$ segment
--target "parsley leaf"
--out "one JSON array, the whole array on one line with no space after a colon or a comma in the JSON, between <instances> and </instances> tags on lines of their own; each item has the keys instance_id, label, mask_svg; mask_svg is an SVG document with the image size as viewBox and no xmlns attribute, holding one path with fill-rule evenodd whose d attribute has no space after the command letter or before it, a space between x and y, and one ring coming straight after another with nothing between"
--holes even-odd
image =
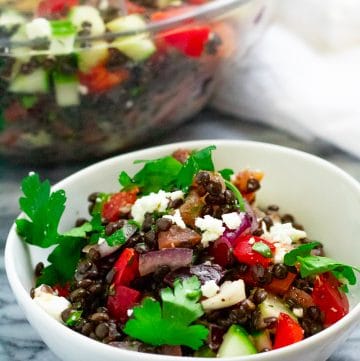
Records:
<instances>
[{"instance_id":1,"label":"parsley leaf","mask_svg":"<svg viewBox=\"0 0 360 361\"><path fill-rule=\"evenodd\" d=\"M45 248L52 246L56 246L48 257L49 265L43 270L42 274L37 280L37 285L43 283L51 286L58 283L63 284L72 278L83 247L87 242L85 237L90 228L91 224L84 224L83 226L75 228L64 235L58 234L58 227L60 220L65 208L66 196L63 190L51 192L50 188L50 184L48 180L41 182L38 174L33 173L23 179L21 188L24 196L20 198L19 202L21 210L28 216L28 220L23 218L16 220L17 231L20 237L26 242L30 244Z\"/></svg>"},{"instance_id":2,"label":"parsley leaf","mask_svg":"<svg viewBox=\"0 0 360 361\"><path fill-rule=\"evenodd\" d=\"M171 156L168 156L160 159L147 161L137 161L134 163L145 163L144 167L131 179L125 172L122 172L119 177L119 181L122 186L126 188L130 188L136 185L140 188L143 194L148 194L152 192L157 192L161 189L168 191L172 189L182 166L181 163Z\"/></svg>"},{"instance_id":3,"label":"parsley leaf","mask_svg":"<svg viewBox=\"0 0 360 361\"><path fill-rule=\"evenodd\" d=\"M293 266L298 262L297 258L298 256L302 257L307 256L311 254L311 250L317 247L321 243L317 242L312 242L304 244L303 244L294 249L287 253L284 257L284 263L289 266Z\"/></svg>"},{"instance_id":4,"label":"parsley leaf","mask_svg":"<svg viewBox=\"0 0 360 361\"><path fill-rule=\"evenodd\" d=\"M159 159L146 161L136 161L135 164L140 163L145 163L144 167L132 178L124 171L119 174L119 182L123 188L128 189L137 186L141 189L141 194L148 194L152 192L156 193L160 190L171 191L176 188L180 188L186 192L191 185L194 177L200 170L214 171L214 165L212 160L211 153L217 147L213 146L209 146L209 147L193 152L189 157L184 164L182 164L172 156L168 156Z\"/></svg>"},{"instance_id":5,"label":"parsley leaf","mask_svg":"<svg viewBox=\"0 0 360 361\"><path fill-rule=\"evenodd\" d=\"M64 190L57 191L50 194L50 184L48 180L41 182L38 174L34 173L24 178L21 186L24 196L19 201L21 210L30 218L30 221L26 219L20 219L16 220L17 230L18 234L28 243L44 248L46 248L57 243L57 238L58 234L57 230L59 222L65 208L65 204L66 198Z\"/></svg>"},{"instance_id":6,"label":"parsley leaf","mask_svg":"<svg viewBox=\"0 0 360 361\"><path fill-rule=\"evenodd\" d=\"M231 179L231 177L234 173L234 171L232 169L226 168L225 169L219 170L219 172L224 179L228 181L232 180Z\"/></svg>"},{"instance_id":7,"label":"parsley leaf","mask_svg":"<svg viewBox=\"0 0 360 361\"><path fill-rule=\"evenodd\" d=\"M269 247L269 246L262 242L255 242L252 247L252 251L253 250L258 253L264 257L268 258L272 258L273 255Z\"/></svg>"},{"instance_id":8,"label":"parsley leaf","mask_svg":"<svg viewBox=\"0 0 360 361\"><path fill-rule=\"evenodd\" d=\"M321 256L315 256L311 255L311 250L319 245L319 242L311 242L313 243L303 244L286 254L284 258L284 263L289 266L293 266L298 263L300 267L300 274L302 278L331 271L339 280L346 279L350 285L356 284L356 276L354 270L360 272L358 268L343 264L330 258Z\"/></svg>"},{"instance_id":9,"label":"parsley leaf","mask_svg":"<svg viewBox=\"0 0 360 361\"><path fill-rule=\"evenodd\" d=\"M72 279L78 262L80 258L82 249L87 243L86 239L66 236L59 236L57 246L50 254L47 259L50 265L44 268L41 275L36 282L37 286L41 284L46 284L51 286L58 283L63 284Z\"/></svg>"},{"instance_id":10,"label":"parsley leaf","mask_svg":"<svg viewBox=\"0 0 360 361\"><path fill-rule=\"evenodd\" d=\"M66 322L65 322L67 326L75 326L80 319L81 319L82 313L84 311L80 310L78 310L76 311L72 312L68 319L67 318Z\"/></svg>"},{"instance_id":11,"label":"parsley leaf","mask_svg":"<svg viewBox=\"0 0 360 361\"><path fill-rule=\"evenodd\" d=\"M198 301L200 297L200 283L196 276L186 280L182 281L176 281L174 285L174 292L169 288L162 290L161 293L162 305L157 301L150 298L145 298L140 306L134 308L133 318L126 323L124 330L126 334L134 338L155 346L166 345L181 345L196 349L200 348L208 335L208 329L202 325L191 325L191 323L201 316L203 312L202 308Z\"/></svg>"},{"instance_id":12,"label":"parsley leaf","mask_svg":"<svg viewBox=\"0 0 360 361\"><path fill-rule=\"evenodd\" d=\"M217 148L213 145L192 153L183 165L178 175L177 182L177 187L181 189L186 191L191 184L195 175L201 170L214 171L214 166L211 155L212 155L212 151Z\"/></svg>"}]
</instances>

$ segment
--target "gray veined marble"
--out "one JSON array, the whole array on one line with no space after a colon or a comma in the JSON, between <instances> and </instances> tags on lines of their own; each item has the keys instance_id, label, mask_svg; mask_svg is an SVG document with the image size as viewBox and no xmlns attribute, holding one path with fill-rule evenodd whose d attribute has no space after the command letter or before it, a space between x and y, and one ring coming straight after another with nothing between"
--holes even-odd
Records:
<instances>
[{"instance_id":1,"label":"gray veined marble","mask_svg":"<svg viewBox=\"0 0 360 361\"><path fill-rule=\"evenodd\" d=\"M0 361L60 361L57 357L50 351L25 319L22 312L15 302L5 275L3 254L6 236L13 220L18 213L17 200L20 193L19 186L21 178L31 170L39 171L42 176L50 179L53 183L76 171L84 166L79 164L41 168L34 166L16 166L5 160L0 158ZM320 156L336 164L360 180L360 161L325 143L318 141L307 142L303 140L298 140L274 129L257 124L238 120L209 111L205 111L174 131L148 143L147 146L185 140L218 138L235 139L244 139L268 142L297 148ZM360 345L360 326L350 338L328 361L358 361Z\"/></svg>"}]
</instances>

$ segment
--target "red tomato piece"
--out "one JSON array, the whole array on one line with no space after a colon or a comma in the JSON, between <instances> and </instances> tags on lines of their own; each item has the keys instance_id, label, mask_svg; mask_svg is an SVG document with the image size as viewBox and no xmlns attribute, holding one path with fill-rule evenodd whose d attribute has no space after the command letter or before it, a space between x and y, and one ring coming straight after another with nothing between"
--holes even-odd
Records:
<instances>
[{"instance_id":1,"label":"red tomato piece","mask_svg":"<svg viewBox=\"0 0 360 361\"><path fill-rule=\"evenodd\" d=\"M8 122L13 122L17 121L22 120L27 116L27 111L18 101L14 101L5 109L3 115L4 115L4 119Z\"/></svg>"},{"instance_id":2,"label":"red tomato piece","mask_svg":"<svg viewBox=\"0 0 360 361\"><path fill-rule=\"evenodd\" d=\"M134 204L137 198L137 194L139 189L136 187L131 190L117 193L113 194L110 198L104 205L102 209L102 217L106 219L107 221L112 222L118 220L122 214L125 214L129 212L132 204Z\"/></svg>"},{"instance_id":3,"label":"red tomato piece","mask_svg":"<svg viewBox=\"0 0 360 361\"><path fill-rule=\"evenodd\" d=\"M273 255L275 250L275 246L270 242L260 237L249 235L244 235L246 236L241 236L236 239L235 242L236 245L234 251L234 255L239 262L244 263L249 265L253 265L260 264L265 267L269 266L272 261L272 258L267 258L252 249L254 242L261 242L267 245L270 249Z\"/></svg>"},{"instance_id":4,"label":"red tomato piece","mask_svg":"<svg viewBox=\"0 0 360 361\"><path fill-rule=\"evenodd\" d=\"M197 58L202 55L209 37L211 29L207 26L202 26L184 26L171 30L160 33L159 36L164 43L177 49L185 55L189 57Z\"/></svg>"},{"instance_id":5,"label":"red tomato piece","mask_svg":"<svg viewBox=\"0 0 360 361\"><path fill-rule=\"evenodd\" d=\"M346 315L349 311L349 302L345 293L338 288L342 285L335 277L332 273L326 273L318 276L315 281L313 290L312 295L314 302L320 309L325 315L324 324L327 327L333 324L339 320Z\"/></svg>"},{"instance_id":6,"label":"red tomato piece","mask_svg":"<svg viewBox=\"0 0 360 361\"><path fill-rule=\"evenodd\" d=\"M60 297L68 297L70 293L70 285L71 284L67 283L64 285L57 284L52 287L54 291L56 291Z\"/></svg>"},{"instance_id":7,"label":"red tomato piece","mask_svg":"<svg viewBox=\"0 0 360 361\"><path fill-rule=\"evenodd\" d=\"M281 279L273 278L272 282L269 285L265 286L265 289L272 293L277 294L283 295L284 294L288 291L291 285L295 279L296 278L296 274L289 272L286 278L285 279Z\"/></svg>"},{"instance_id":8,"label":"red tomato piece","mask_svg":"<svg viewBox=\"0 0 360 361\"><path fill-rule=\"evenodd\" d=\"M120 285L128 286L132 280L134 280L139 274L139 257L136 251L132 248L126 248L120 255L116 262L114 266L115 274L113 282L115 286Z\"/></svg>"},{"instance_id":9,"label":"red tomato piece","mask_svg":"<svg viewBox=\"0 0 360 361\"><path fill-rule=\"evenodd\" d=\"M60 14L65 15L68 10L79 3L79 0L42 0L39 4L36 12L37 16L42 17L48 17L52 15L55 15Z\"/></svg>"},{"instance_id":10,"label":"red tomato piece","mask_svg":"<svg viewBox=\"0 0 360 361\"><path fill-rule=\"evenodd\" d=\"M114 294L109 296L107 302L107 307L111 316L113 318L122 322L126 322L129 317L127 311L135 306L140 300L141 296L140 292L131 288L125 286L119 285L115 285L114 290Z\"/></svg>"},{"instance_id":11,"label":"red tomato piece","mask_svg":"<svg viewBox=\"0 0 360 361\"><path fill-rule=\"evenodd\" d=\"M300 325L288 315L284 313L280 313L280 316L279 316L273 349L276 349L290 345L300 341L304 338L304 331Z\"/></svg>"},{"instance_id":12,"label":"red tomato piece","mask_svg":"<svg viewBox=\"0 0 360 361\"><path fill-rule=\"evenodd\" d=\"M128 79L128 71L124 69L120 69L115 71L111 71L107 70L105 66L100 65L93 68L90 72L86 73L79 73L80 83L88 88L89 91L93 93L103 92L119 84Z\"/></svg>"},{"instance_id":13,"label":"red tomato piece","mask_svg":"<svg viewBox=\"0 0 360 361\"><path fill-rule=\"evenodd\" d=\"M142 6L137 4L132 2L133 1L127 0L126 1L126 5L128 14L142 14L147 10Z\"/></svg>"}]
</instances>

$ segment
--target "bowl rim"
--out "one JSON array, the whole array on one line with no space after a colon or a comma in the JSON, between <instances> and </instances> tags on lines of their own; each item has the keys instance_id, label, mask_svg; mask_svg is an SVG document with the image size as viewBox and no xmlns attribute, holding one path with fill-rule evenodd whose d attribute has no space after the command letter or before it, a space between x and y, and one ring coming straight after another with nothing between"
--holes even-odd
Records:
<instances>
[{"instance_id":1,"label":"bowl rim","mask_svg":"<svg viewBox=\"0 0 360 361\"><path fill-rule=\"evenodd\" d=\"M336 173L343 178L354 191L360 194L360 183L353 177L337 166L319 157L303 151L270 143L242 140L211 139L207 140L195 140L172 143L124 153L95 163L79 170L56 183L51 190L56 190L75 181L77 177L81 177L88 172L100 166L106 166L115 162L126 161L126 157L133 156L142 159L152 153L161 152L165 154L177 148L187 148L194 149L210 145L231 147L246 146L276 151L303 158ZM123 356L137 352L113 347L91 339L68 328L50 316L36 303L32 302L29 294L22 285L17 273L13 249L16 242L21 241L16 233L16 226L14 221L7 238L5 248L5 268L8 280L17 301L24 310L26 304L31 311L36 313L57 332L63 333L65 337L72 337L74 341L92 348L105 355L107 352L117 353L119 360ZM342 330L360 323L360 302L358 302L350 312L334 324L315 335L294 344L266 353L260 353L247 356L227 357L223 359L237 361L258 361L269 360L274 361L294 352L298 352L316 344L326 344L326 339L331 335L341 334ZM173 356L143 353L148 361L161 361L170 358L175 361L190 361L199 360L204 361L210 359L199 357ZM21 213L17 218L25 215Z\"/></svg>"},{"instance_id":2,"label":"bowl rim","mask_svg":"<svg viewBox=\"0 0 360 361\"><path fill-rule=\"evenodd\" d=\"M182 14L176 15L170 18L155 22L149 22L143 29L136 31L130 31L110 33L106 33L94 36L76 36L75 41L81 42L112 39L115 37L119 37L147 33L154 33L171 28L174 26L183 24L193 20L201 20L219 16L224 14L241 6L251 2L255 2L257 0L217 0L199 5L192 5L194 8ZM11 41L11 37L0 37L0 47L15 48L19 47L30 46L34 44L34 40L22 41ZM36 54L50 54L49 51L37 51ZM81 51L81 48L76 50Z\"/></svg>"}]
</instances>

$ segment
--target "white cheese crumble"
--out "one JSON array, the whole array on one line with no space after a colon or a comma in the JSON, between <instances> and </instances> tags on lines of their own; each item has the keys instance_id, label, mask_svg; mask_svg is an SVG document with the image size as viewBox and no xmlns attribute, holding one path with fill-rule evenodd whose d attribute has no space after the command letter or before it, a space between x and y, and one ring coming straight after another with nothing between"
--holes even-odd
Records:
<instances>
[{"instance_id":1,"label":"white cheese crumble","mask_svg":"<svg viewBox=\"0 0 360 361\"><path fill-rule=\"evenodd\" d=\"M27 37L31 40L37 38L44 38L44 37L48 38L51 36L52 30L51 32L51 27L49 21L44 18L36 18L32 20L32 21L25 25L25 30Z\"/></svg>"},{"instance_id":2,"label":"white cheese crumble","mask_svg":"<svg viewBox=\"0 0 360 361\"><path fill-rule=\"evenodd\" d=\"M246 298L245 285L244 281L240 279L236 281L227 281L222 284L218 293L212 297L202 301L201 303L203 307L206 311L211 310L220 309L232 306L242 301Z\"/></svg>"},{"instance_id":3,"label":"white cheese crumble","mask_svg":"<svg viewBox=\"0 0 360 361\"><path fill-rule=\"evenodd\" d=\"M202 238L201 243L202 243L204 247L208 247L210 241L214 241L218 239L224 232L225 231L225 227L223 227L223 223L222 220L220 220L208 215L205 215L204 218L198 217L195 220L195 226L199 228L203 233L202 234Z\"/></svg>"},{"instance_id":4,"label":"white cheese crumble","mask_svg":"<svg viewBox=\"0 0 360 361\"><path fill-rule=\"evenodd\" d=\"M276 242L277 243L274 243L275 248L274 259L274 263L284 263L284 258L287 253L291 251L294 247L290 245L280 243Z\"/></svg>"},{"instance_id":5,"label":"white cheese crumble","mask_svg":"<svg viewBox=\"0 0 360 361\"><path fill-rule=\"evenodd\" d=\"M303 318L304 312L304 311L302 307L297 307L299 308L293 308L292 310L294 314L297 318Z\"/></svg>"},{"instance_id":6,"label":"white cheese crumble","mask_svg":"<svg viewBox=\"0 0 360 361\"><path fill-rule=\"evenodd\" d=\"M298 241L303 238L307 236L306 232L294 228L291 223L285 223L283 224L279 223L275 223L270 229L270 231L268 235L273 242L278 242L284 244L290 245L294 242Z\"/></svg>"},{"instance_id":7,"label":"white cheese crumble","mask_svg":"<svg viewBox=\"0 0 360 361\"><path fill-rule=\"evenodd\" d=\"M106 242L106 239L101 237L98 239L98 240L97 244L100 245Z\"/></svg>"},{"instance_id":8,"label":"white cheese crumble","mask_svg":"<svg viewBox=\"0 0 360 361\"><path fill-rule=\"evenodd\" d=\"M127 316L130 317L132 316L134 311L133 312L133 308L132 310L131 308L127 310Z\"/></svg>"},{"instance_id":9,"label":"white cheese crumble","mask_svg":"<svg viewBox=\"0 0 360 361\"><path fill-rule=\"evenodd\" d=\"M186 225L183 220L181 216L180 210L178 209L176 209L175 213L172 215L166 215L162 217L165 218L166 218L172 221L173 224L175 224L181 228L184 229L186 228Z\"/></svg>"},{"instance_id":10,"label":"white cheese crumble","mask_svg":"<svg viewBox=\"0 0 360 361\"><path fill-rule=\"evenodd\" d=\"M207 298L209 298L215 296L220 289L220 288L213 279L208 281L206 281L201 287L201 291L203 296Z\"/></svg>"},{"instance_id":11,"label":"white cheese crumble","mask_svg":"<svg viewBox=\"0 0 360 361\"><path fill-rule=\"evenodd\" d=\"M41 285L34 290L34 301L46 312L51 316L58 321L62 322L61 313L70 306L70 302L66 298L57 296L55 292L51 292L51 288L45 285Z\"/></svg>"},{"instance_id":12,"label":"white cheese crumble","mask_svg":"<svg viewBox=\"0 0 360 361\"><path fill-rule=\"evenodd\" d=\"M241 225L244 215L244 213L240 213L240 214L236 212L232 212L232 213L223 214L222 217L223 222L224 222L228 229L233 230L237 229Z\"/></svg>"},{"instance_id":13,"label":"white cheese crumble","mask_svg":"<svg viewBox=\"0 0 360 361\"><path fill-rule=\"evenodd\" d=\"M170 200L183 199L184 195L183 191L176 191L171 193L161 190L157 193L151 193L136 200L131 209L132 216L136 222L142 224L144 220L145 213L152 213L156 211L161 212L165 212L168 207Z\"/></svg>"}]
</instances>

